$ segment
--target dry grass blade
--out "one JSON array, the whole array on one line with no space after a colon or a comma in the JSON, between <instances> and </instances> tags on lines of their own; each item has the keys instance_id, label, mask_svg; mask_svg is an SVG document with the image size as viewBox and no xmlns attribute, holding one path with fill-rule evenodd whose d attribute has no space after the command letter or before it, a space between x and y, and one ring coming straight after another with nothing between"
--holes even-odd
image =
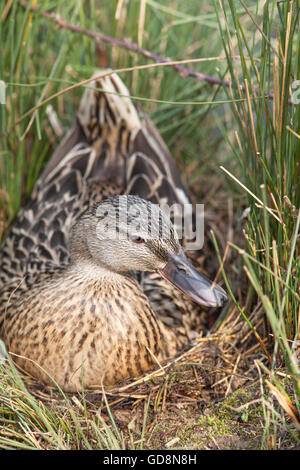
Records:
<instances>
[{"instance_id":1,"label":"dry grass blade","mask_svg":"<svg viewBox=\"0 0 300 470\"><path fill-rule=\"evenodd\" d=\"M276 387L268 380L266 378L266 383L269 388L275 397L282 408L288 415L293 421L295 423L299 425L300 425L300 417L296 407L292 404L289 398L286 394L282 392Z\"/></svg>"},{"instance_id":2,"label":"dry grass blade","mask_svg":"<svg viewBox=\"0 0 300 470\"><path fill-rule=\"evenodd\" d=\"M246 191L260 204L260 206L267 210L275 219L281 223L281 221L279 217L277 217L276 213L275 215L273 210L266 206L265 206L264 202L260 199L251 191L237 178L233 175L225 168L222 166L219 167L235 181Z\"/></svg>"}]
</instances>

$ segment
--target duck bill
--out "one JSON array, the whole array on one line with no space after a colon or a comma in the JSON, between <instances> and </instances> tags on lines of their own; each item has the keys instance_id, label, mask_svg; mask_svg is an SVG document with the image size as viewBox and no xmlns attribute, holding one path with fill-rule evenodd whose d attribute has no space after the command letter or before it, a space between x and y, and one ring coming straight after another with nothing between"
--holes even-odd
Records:
<instances>
[{"instance_id":1,"label":"duck bill","mask_svg":"<svg viewBox=\"0 0 300 470\"><path fill-rule=\"evenodd\" d=\"M211 282L196 270L188 260L182 249L178 255L169 254L169 260L165 267L159 270L160 275L196 302L204 306L211 307L218 307L223 305L227 299L227 294L221 287Z\"/></svg>"}]
</instances>

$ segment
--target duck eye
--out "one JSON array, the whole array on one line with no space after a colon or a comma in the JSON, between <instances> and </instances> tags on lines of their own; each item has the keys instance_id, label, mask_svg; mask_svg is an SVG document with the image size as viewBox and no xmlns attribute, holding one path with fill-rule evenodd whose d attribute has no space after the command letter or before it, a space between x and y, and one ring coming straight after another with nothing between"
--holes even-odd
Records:
<instances>
[{"instance_id":1,"label":"duck eye","mask_svg":"<svg viewBox=\"0 0 300 470\"><path fill-rule=\"evenodd\" d=\"M141 237L137 235L132 237L132 241L136 243L142 243L146 241Z\"/></svg>"}]
</instances>

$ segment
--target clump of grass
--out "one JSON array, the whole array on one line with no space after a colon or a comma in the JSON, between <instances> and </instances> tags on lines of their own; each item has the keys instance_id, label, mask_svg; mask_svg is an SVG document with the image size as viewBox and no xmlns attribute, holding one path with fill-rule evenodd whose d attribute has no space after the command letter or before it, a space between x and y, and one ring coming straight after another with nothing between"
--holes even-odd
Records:
<instances>
[{"instance_id":1,"label":"clump of grass","mask_svg":"<svg viewBox=\"0 0 300 470\"><path fill-rule=\"evenodd\" d=\"M34 0L27 2L14 0L0 3L0 36L2 48L0 59L0 179L0 238L4 234L21 206L25 203L43 166L62 137L51 125L47 105L51 105L59 120L63 133L72 125L83 90L77 87L70 93L61 94L44 105L38 106L45 100L70 86L90 77L98 67L120 68L146 64L147 59L113 46L105 46L84 35L62 28L30 9L31 4L47 11L53 12L71 23L118 38L128 38L156 54L174 59L217 57L221 49L217 35L207 44L206 38L209 32L216 32L218 27L213 9L206 6L206 2L186 3L176 0L171 8L154 1L147 1L144 19L140 0L120 2L91 0L87 2L54 2L46 0L40 4ZM0 369L0 448L104 448L111 449L124 447L124 442L116 424L110 419L105 421L97 414L91 418L85 408L76 408L70 397L60 395L60 404L45 402L33 393L11 364ZM198 158L200 143L210 125L207 113L210 105L201 106L189 104L174 106L167 101L184 102L210 101L215 92L205 83L183 78L173 70L163 67L121 75L132 94L149 100L142 103L145 111L149 112L182 168ZM206 156L207 163L211 168L210 156L221 143L220 134L217 142L201 144ZM214 61L205 61L194 67L206 74L214 73ZM142 448L146 421L144 421L141 438L137 446ZM197 163L198 174L204 171L204 164ZM84 394L79 401L84 403ZM156 103L160 99L165 103Z\"/></svg>"},{"instance_id":2,"label":"clump of grass","mask_svg":"<svg viewBox=\"0 0 300 470\"><path fill-rule=\"evenodd\" d=\"M270 376L273 383L275 369L283 362L293 385L292 399L295 404L294 417L300 426L300 375L299 358L296 353L300 336L300 300L299 291L300 269L299 233L300 221L300 188L299 181L300 159L300 106L293 101L292 91L295 78L300 76L300 56L299 1L257 3L255 13L249 11L245 1L241 1L245 14L252 26L252 33L245 29L245 23L237 13L234 1L225 2L221 1L215 3L231 84L230 88L224 87L224 91L234 100L244 99L238 103L233 102L232 113L235 123L234 140L229 141L238 166L234 169L235 176L225 168L226 173L244 190L250 210L244 231L246 250L240 252L244 262L244 269L250 282L264 308L272 334L272 357L270 361ZM241 60L232 59L238 53Z\"/></svg>"},{"instance_id":3,"label":"clump of grass","mask_svg":"<svg viewBox=\"0 0 300 470\"><path fill-rule=\"evenodd\" d=\"M5 358L1 359L0 368L0 449L58 449L62 450L79 449L102 449L119 450L124 449L125 445L123 438L115 422L105 395L103 407L108 416L103 415L100 407L89 411L86 403L84 389L82 392L81 401L75 396L67 395L53 383L55 388L56 398L51 401L51 396L44 400L29 391L28 383L24 382L25 378L18 372L10 358L6 353L4 344L0 340L0 349Z\"/></svg>"},{"instance_id":4,"label":"clump of grass","mask_svg":"<svg viewBox=\"0 0 300 470\"><path fill-rule=\"evenodd\" d=\"M191 181L204 174L211 178L220 159L232 185L229 190L241 194L250 211L244 231L245 251L231 242L231 246L241 257L249 283L246 306L253 308L251 291L255 291L268 319L265 332L259 334L248 318L247 311L233 295L235 302L262 346L270 364L267 370L260 366L269 377L267 388L276 401L268 401L265 407L266 428L264 446L268 446L274 437L275 448L278 423L292 409L290 416L295 427L299 418L299 363L296 358L299 338L299 223L300 187L298 183L300 166L300 107L291 102L292 81L300 77L299 1L278 2L215 1L215 9L205 1L189 2L174 1L170 7L154 0L124 2L111 0L83 2L72 1L54 3L46 0L41 4L44 10L54 12L72 23L119 38L127 38L159 55L176 59L225 56L225 60L205 61L193 66L200 72L230 79L230 86L212 88L204 82L183 78L167 67L136 70L122 77L134 96L150 99L142 103L144 109L150 113L173 153L180 168L186 168ZM0 35L2 47L0 58L0 184L0 236L31 192L42 167L61 138L50 125L46 106L35 107L68 86L90 77L97 66L132 67L147 63L147 59L114 46L104 47L90 38L56 26L16 0L0 5ZM0 389L1 419L0 446L7 448L124 448L124 441L113 419L108 423L99 416L90 419L85 407L77 414L69 398L62 396L61 412L54 411L28 392L26 387L13 367L2 369ZM82 90L74 88L71 93L59 94L51 103L64 131L71 125ZM279 383L276 377L276 367L285 363L288 385ZM221 130L228 141L231 152L225 155ZM220 104L211 112L213 101L232 102L231 107ZM174 102L189 102L178 107ZM264 335L273 340L266 344ZM143 435L139 445L143 447Z\"/></svg>"}]
</instances>

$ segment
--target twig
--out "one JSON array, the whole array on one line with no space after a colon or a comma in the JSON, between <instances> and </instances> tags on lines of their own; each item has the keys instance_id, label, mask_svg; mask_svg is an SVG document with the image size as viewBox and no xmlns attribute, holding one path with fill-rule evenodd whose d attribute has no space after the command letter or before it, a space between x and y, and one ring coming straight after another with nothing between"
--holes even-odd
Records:
<instances>
[{"instance_id":1,"label":"twig","mask_svg":"<svg viewBox=\"0 0 300 470\"><path fill-rule=\"evenodd\" d=\"M232 381L237 369L237 367L241 357L241 354L239 354L236 360L229 382L227 389L225 393L225 397L227 397L231 389L231 387Z\"/></svg>"}]
</instances>

